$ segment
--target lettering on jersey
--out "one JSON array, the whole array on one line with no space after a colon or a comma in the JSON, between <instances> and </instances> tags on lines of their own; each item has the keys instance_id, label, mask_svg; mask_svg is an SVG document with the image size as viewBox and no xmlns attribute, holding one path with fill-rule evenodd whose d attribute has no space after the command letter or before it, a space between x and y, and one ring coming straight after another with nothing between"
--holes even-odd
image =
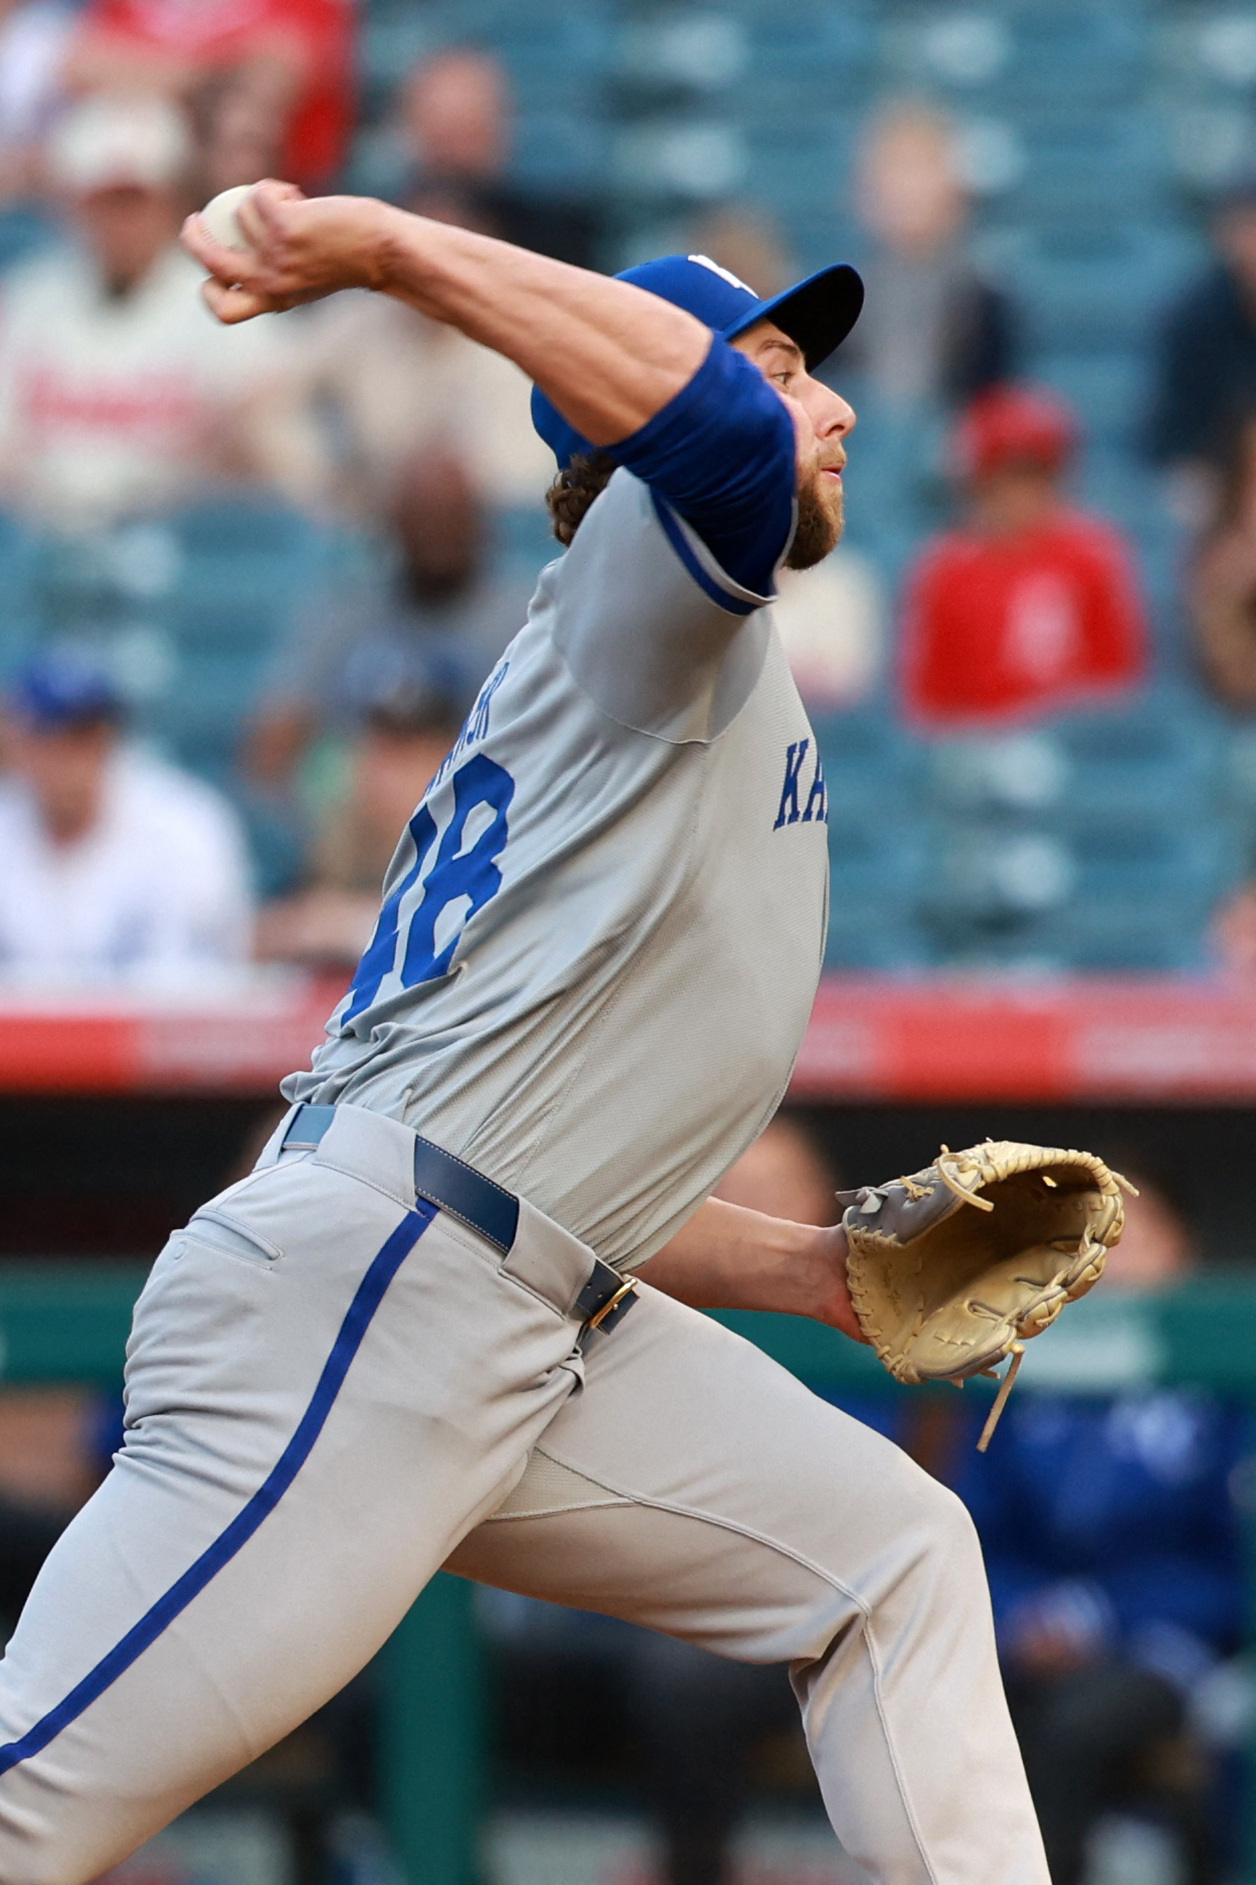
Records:
<instances>
[{"instance_id":1,"label":"lettering on jersey","mask_svg":"<svg viewBox=\"0 0 1256 1885\"><path fill-rule=\"evenodd\" d=\"M819 822L828 823L828 810L827 789L824 776L821 757L817 748L814 776L802 817L802 822Z\"/></svg>"},{"instance_id":2,"label":"lettering on jersey","mask_svg":"<svg viewBox=\"0 0 1256 1885\"><path fill-rule=\"evenodd\" d=\"M785 777L777 816L773 828L778 829L784 825L798 823L801 817L798 794L800 774L803 762L810 745L810 739L804 739L798 742L790 743L787 749Z\"/></svg>"},{"instance_id":3,"label":"lettering on jersey","mask_svg":"<svg viewBox=\"0 0 1256 1885\"><path fill-rule=\"evenodd\" d=\"M416 855L413 864L383 903L374 936L361 960L341 1020L342 1030L374 1002L386 977L398 970L401 988L410 988L445 975L467 922L496 895L503 879L496 863L508 839L508 813L515 787L511 774L483 753L474 755L453 777L453 812L437 845L437 826L425 800L408 824ZM411 909L404 947L400 946L401 908L421 877L435 846L435 853L418 901Z\"/></svg>"},{"instance_id":4,"label":"lettering on jersey","mask_svg":"<svg viewBox=\"0 0 1256 1885\"><path fill-rule=\"evenodd\" d=\"M773 829L802 822L828 823L828 808L827 791L820 754L816 751L810 786L805 800L800 806L800 792L804 762L811 747L811 739L805 738L787 746L784 781Z\"/></svg>"},{"instance_id":5,"label":"lettering on jersey","mask_svg":"<svg viewBox=\"0 0 1256 1885\"><path fill-rule=\"evenodd\" d=\"M509 667L509 659L503 659L485 681L452 749L442 762L429 787L429 792L442 783L458 758L471 746L483 740L490 732L492 699L505 678Z\"/></svg>"}]
</instances>

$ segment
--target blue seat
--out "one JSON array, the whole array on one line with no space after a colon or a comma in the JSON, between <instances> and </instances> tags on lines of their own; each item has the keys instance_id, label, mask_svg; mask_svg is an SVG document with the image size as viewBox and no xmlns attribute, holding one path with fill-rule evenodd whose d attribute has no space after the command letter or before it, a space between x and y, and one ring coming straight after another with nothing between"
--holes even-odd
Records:
<instances>
[{"instance_id":1,"label":"blue seat","mask_svg":"<svg viewBox=\"0 0 1256 1885\"><path fill-rule=\"evenodd\" d=\"M1002 200L1001 213L1022 218L1152 219L1163 204L1171 178L1171 162L1161 124L1148 109L1015 112L1009 121L1024 158L1021 175Z\"/></svg>"},{"instance_id":2,"label":"blue seat","mask_svg":"<svg viewBox=\"0 0 1256 1885\"><path fill-rule=\"evenodd\" d=\"M894 412L873 391L842 371L840 349L827 378L849 397L859 415L859 423L848 444L849 468L846 479L846 515L849 540L865 549L897 577L924 534L937 526L931 507L936 492L945 451L945 428L942 420L926 414Z\"/></svg>"},{"instance_id":3,"label":"blue seat","mask_svg":"<svg viewBox=\"0 0 1256 1885\"><path fill-rule=\"evenodd\" d=\"M1164 477L1140 458L1109 440L1086 445L1072 487L1082 505L1117 525L1134 544L1168 542L1175 550L1179 545L1182 529L1167 508Z\"/></svg>"},{"instance_id":4,"label":"blue seat","mask_svg":"<svg viewBox=\"0 0 1256 1885\"><path fill-rule=\"evenodd\" d=\"M561 547L553 535L548 514L543 504L535 502L525 505L502 507L494 511L491 527L493 555L502 567L510 571L530 574L535 573L561 554Z\"/></svg>"},{"instance_id":5,"label":"blue seat","mask_svg":"<svg viewBox=\"0 0 1256 1885\"><path fill-rule=\"evenodd\" d=\"M1057 0L1055 5L1007 7L1002 14L1010 39L1008 60L990 79L1002 99L1020 106L1054 103L1073 108L1081 104L1103 107L1139 98L1147 80L1150 34L1147 10L1126 5L1104 5L1102 0Z\"/></svg>"},{"instance_id":6,"label":"blue seat","mask_svg":"<svg viewBox=\"0 0 1256 1885\"><path fill-rule=\"evenodd\" d=\"M1148 368L1146 359L1135 351L1110 349L1102 352L1073 352L1043 355L1034 362L1033 377L1063 395L1080 414L1088 439L1101 445L1131 445L1143 420L1148 401Z\"/></svg>"},{"instance_id":7,"label":"blue seat","mask_svg":"<svg viewBox=\"0 0 1256 1885\"><path fill-rule=\"evenodd\" d=\"M334 563L338 541L301 514L277 504L226 495L165 516L124 522L111 534L74 540L46 536L34 545L32 588L40 633L81 635L103 650L116 668L141 731L169 745L178 757L212 773L228 765L276 644ZM0 529L0 570L3 566L3 533Z\"/></svg>"},{"instance_id":8,"label":"blue seat","mask_svg":"<svg viewBox=\"0 0 1256 1885\"><path fill-rule=\"evenodd\" d=\"M844 195L839 184L832 203L814 208L804 207L777 213L771 205L764 205L777 216L790 254L796 258L800 277L815 272L837 260L857 261L863 238L856 227L844 214ZM836 384L841 385L845 371L840 350L831 363L831 373Z\"/></svg>"},{"instance_id":9,"label":"blue seat","mask_svg":"<svg viewBox=\"0 0 1256 1885\"><path fill-rule=\"evenodd\" d=\"M32 259L58 242L62 235L60 226L46 211L32 203L16 203L0 211L0 274Z\"/></svg>"},{"instance_id":10,"label":"blue seat","mask_svg":"<svg viewBox=\"0 0 1256 1885\"><path fill-rule=\"evenodd\" d=\"M934 740L925 748L924 761L931 803L944 813L960 816L990 815L1033 828L1089 813L1177 820L1188 814L1202 816L1215 805L1221 789L1226 754L1221 727L1206 707L1172 692L1123 707L1097 708L1005 733Z\"/></svg>"},{"instance_id":11,"label":"blue seat","mask_svg":"<svg viewBox=\"0 0 1256 1885\"><path fill-rule=\"evenodd\" d=\"M1219 816L1185 820L1165 806L1158 816L1152 813L1061 813L1032 824L940 817L932 826L924 904L942 930L980 926L1009 929L1094 909L1166 910L1182 920L1204 921L1220 896L1241 878L1246 857L1238 828Z\"/></svg>"},{"instance_id":12,"label":"blue seat","mask_svg":"<svg viewBox=\"0 0 1256 1885\"><path fill-rule=\"evenodd\" d=\"M1179 975L1206 970L1210 960L1206 916L1190 921L1162 908L1131 910L1116 906L1095 921L1091 912L1068 911L1055 918L1028 920L1014 927L953 932L943 942L934 944L938 959L946 966L961 967L968 971L1039 974Z\"/></svg>"},{"instance_id":13,"label":"blue seat","mask_svg":"<svg viewBox=\"0 0 1256 1885\"><path fill-rule=\"evenodd\" d=\"M774 110L764 120L744 114L740 118L747 149L749 186L756 197L788 214L824 214L838 202L843 182L849 171L856 124L852 117L831 109L802 113L795 108L786 115Z\"/></svg>"},{"instance_id":14,"label":"blue seat","mask_svg":"<svg viewBox=\"0 0 1256 1885\"><path fill-rule=\"evenodd\" d=\"M37 618L33 585L36 550L34 536L21 521L10 513L0 511L0 595L4 598L0 612L0 682L9 674L32 645L37 629Z\"/></svg>"},{"instance_id":15,"label":"blue seat","mask_svg":"<svg viewBox=\"0 0 1256 1885\"><path fill-rule=\"evenodd\" d=\"M710 202L744 190L751 164L746 140L739 125L727 115L686 113L622 127L615 136L611 160L617 187L640 200L659 199L668 204ZM657 253L657 243L653 238L650 245Z\"/></svg>"},{"instance_id":16,"label":"blue seat","mask_svg":"<svg viewBox=\"0 0 1256 1885\"><path fill-rule=\"evenodd\" d=\"M1092 811L1060 821L1057 830L1071 850L1078 898L1098 902L1128 898L1161 901L1166 908L1209 909L1225 891L1243 879L1246 852L1237 829L1217 813L1201 819L1185 819L1167 806L1160 816Z\"/></svg>"},{"instance_id":17,"label":"blue seat","mask_svg":"<svg viewBox=\"0 0 1256 1885\"><path fill-rule=\"evenodd\" d=\"M334 540L300 513L285 507L231 499L195 506L166 520L178 559L165 614L180 645L244 650L268 648L327 572L336 548Z\"/></svg>"},{"instance_id":18,"label":"blue seat","mask_svg":"<svg viewBox=\"0 0 1256 1885\"><path fill-rule=\"evenodd\" d=\"M926 970L938 961L937 951L919 925L896 908L877 903L859 908L845 907L831 912L824 962L826 971L886 974L909 974Z\"/></svg>"},{"instance_id":19,"label":"blue seat","mask_svg":"<svg viewBox=\"0 0 1256 1885\"><path fill-rule=\"evenodd\" d=\"M1035 349L1063 353L1098 351L1144 345L1169 299L1200 266L1204 251L1197 236L1176 224L1103 219L1032 224L1017 231L1015 240L1001 245L1000 269L1024 312L1027 340Z\"/></svg>"},{"instance_id":20,"label":"blue seat","mask_svg":"<svg viewBox=\"0 0 1256 1885\"><path fill-rule=\"evenodd\" d=\"M548 188L575 195L586 193L603 185L609 173L611 161L611 139L606 119L582 108L542 109L522 110L516 125L511 169L515 179L540 191Z\"/></svg>"},{"instance_id":21,"label":"blue seat","mask_svg":"<svg viewBox=\"0 0 1256 1885\"><path fill-rule=\"evenodd\" d=\"M166 697L152 706L150 727L167 743L179 759L208 776L221 779L231 771L242 733L257 702L260 662L252 656L241 657L229 650L186 650L180 650Z\"/></svg>"},{"instance_id":22,"label":"blue seat","mask_svg":"<svg viewBox=\"0 0 1256 1885\"><path fill-rule=\"evenodd\" d=\"M429 45L481 43L497 54L515 77L529 82L549 74L561 78L601 73L610 65L614 40L613 9L602 0L555 0L549 5L540 0L439 0L423 9L423 25ZM398 11L403 15L412 9L403 5Z\"/></svg>"},{"instance_id":23,"label":"blue seat","mask_svg":"<svg viewBox=\"0 0 1256 1885\"><path fill-rule=\"evenodd\" d=\"M915 802L919 764L918 748L885 714L871 708L833 714L813 715L814 731L827 783L831 820L857 818L873 829L879 817L911 809Z\"/></svg>"},{"instance_id":24,"label":"blue seat","mask_svg":"<svg viewBox=\"0 0 1256 1885\"><path fill-rule=\"evenodd\" d=\"M232 493L192 504L163 520L176 538L185 557L234 555L273 556L289 555L308 546L320 534L305 514L266 497Z\"/></svg>"},{"instance_id":25,"label":"blue seat","mask_svg":"<svg viewBox=\"0 0 1256 1885\"><path fill-rule=\"evenodd\" d=\"M1145 88L1149 34L1147 8L1092 0L1059 0L1058 5L1024 5L1015 0L989 0L981 8L925 6L895 16L888 39L888 62L896 85L940 89L958 103L1016 108L1045 103L1108 105L1136 100Z\"/></svg>"},{"instance_id":26,"label":"blue seat","mask_svg":"<svg viewBox=\"0 0 1256 1885\"><path fill-rule=\"evenodd\" d=\"M926 837L918 820L878 808L875 798L857 806L831 795L829 833L830 873L830 919L825 966L844 969L903 970L927 966L928 946L918 920Z\"/></svg>"},{"instance_id":27,"label":"blue seat","mask_svg":"<svg viewBox=\"0 0 1256 1885\"><path fill-rule=\"evenodd\" d=\"M768 80L780 76L794 81L823 78L834 85L850 87L867 80L876 49L876 33L873 10L859 0L795 0L783 7L775 0L722 0L721 10L744 23L750 39L752 69Z\"/></svg>"},{"instance_id":28,"label":"blue seat","mask_svg":"<svg viewBox=\"0 0 1256 1885\"><path fill-rule=\"evenodd\" d=\"M1256 722L1242 720L1226 724L1223 734L1224 765L1223 784L1224 804L1231 815L1241 820L1246 828L1256 834Z\"/></svg>"},{"instance_id":29,"label":"blue seat","mask_svg":"<svg viewBox=\"0 0 1256 1885\"><path fill-rule=\"evenodd\" d=\"M935 886L923 907L924 925L936 951L945 961L975 966L1016 966L1082 971L1174 973L1203 967L1207 963L1209 923L1222 893L1199 883L1188 893L1163 880L1140 889L1129 882L1106 884L1101 895L1078 889L1081 873L1074 868L1071 875L1057 875L1051 889L1061 894L1044 897L1039 908L1019 895L1007 896L1010 873L997 885L988 880L986 898L975 897L971 880L965 896L957 896L954 878L941 895ZM1027 863L1025 847L1016 862Z\"/></svg>"},{"instance_id":30,"label":"blue seat","mask_svg":"<svg viewBox=\"0 0 1256 1885\"><path fill-rule=\"evenodd\" d=\"M1080 812L1100 811L1109 816L1155 816L1166 813L1174 824L1190 813L1204 814L1218 802L1222 787L1225 753L1223 725L1207 704L1178 689L1167 689L1132 707L1079 713L1056 721L1051 730L1067 761L1064 806Z\"/></svg>"}]
</instances>

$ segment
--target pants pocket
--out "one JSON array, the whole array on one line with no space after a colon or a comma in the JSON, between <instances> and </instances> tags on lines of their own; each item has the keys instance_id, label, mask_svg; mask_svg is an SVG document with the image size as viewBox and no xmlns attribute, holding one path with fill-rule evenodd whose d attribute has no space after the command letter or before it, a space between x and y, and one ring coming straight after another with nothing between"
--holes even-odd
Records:
<instances>
[{"instance_id":1,"label":"pants pocket","mask_svg":"<svg viewBox=\"0 0 1256 1885\"><path fill-rule=\"evenodd\" d=\"M226 1214L208 1207L194 1214L185 1230L173 1238L170 1253L173 1261L181 1255L178 1245L197 1243L269 1269L283 1258L283 1251L269 1240Z\"/></svg>"}]
</instances>

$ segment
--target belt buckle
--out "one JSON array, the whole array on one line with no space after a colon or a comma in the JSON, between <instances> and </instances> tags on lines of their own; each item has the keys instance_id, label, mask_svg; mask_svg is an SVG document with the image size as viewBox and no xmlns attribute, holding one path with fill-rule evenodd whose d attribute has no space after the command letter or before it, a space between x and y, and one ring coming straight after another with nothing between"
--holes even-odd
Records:
<instances>
[{"instance_id":1,"label":"belt buckle","mask_svg":"<svg viewBox=\"0 0 1256 1885\"><path fill-rule=\"evenodd\" d=\"M619 1287L588 1320L585 1326L586 1332L599 1329L626 1301L629 1296L635 1295L638 1286L636 1277L629 1277Z\"/></svg>"}]
</instances>

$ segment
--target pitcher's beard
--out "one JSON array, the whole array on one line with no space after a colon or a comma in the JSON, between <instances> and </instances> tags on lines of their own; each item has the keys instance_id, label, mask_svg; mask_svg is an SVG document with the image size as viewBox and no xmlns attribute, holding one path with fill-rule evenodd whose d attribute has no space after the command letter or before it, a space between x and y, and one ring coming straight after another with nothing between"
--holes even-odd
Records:
<instances>
[{"instance_id":1,"label":"pitcher's beard","mask_svg":"<svg viewBox=\"0 0 1256 1885\"><path fill-rule=\"evenodd\" d=\"M791 570L803 570L813 567L830 554L840 540L843 524L840 486L836 508L830 508L821 496L815 482L800 488L797 495L797 527L784 565Z\"/></svg>"}]
</instances>

